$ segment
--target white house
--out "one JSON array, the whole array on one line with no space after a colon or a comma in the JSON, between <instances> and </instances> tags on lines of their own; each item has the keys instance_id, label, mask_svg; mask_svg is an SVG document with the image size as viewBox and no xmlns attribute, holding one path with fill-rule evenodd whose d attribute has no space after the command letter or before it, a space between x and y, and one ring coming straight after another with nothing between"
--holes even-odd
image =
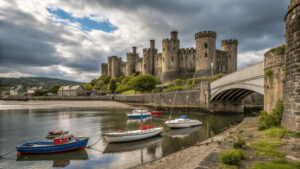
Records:
<instances>
[{"instance_id":1,"label":"white house","mask_svg":"<svg viewBox=\"0 0 300 169\"><path fill-rule=\"evenodd\" d=\"M26 91L24 89L22 85L18 85L17 87L11 87L10 92L10 96L20 95L25 93Z\"/></svg>"},{"instance_id":2,"label":"white house","mask_svg":"<svg viewBox=\"0 0 300 169\"><path fill-rule=\"evenodd\" d=\"M57 94L57 96L79 96L86 95L86 91L85 90L82 86L78 85L73 85L75 86L61 86L58 91Z\"/></svg>"}]
</instances>

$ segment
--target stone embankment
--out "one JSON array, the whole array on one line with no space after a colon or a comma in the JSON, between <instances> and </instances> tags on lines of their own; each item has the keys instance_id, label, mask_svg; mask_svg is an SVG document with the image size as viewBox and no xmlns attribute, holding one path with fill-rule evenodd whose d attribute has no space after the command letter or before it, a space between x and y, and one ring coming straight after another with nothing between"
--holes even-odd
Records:
<instances>
[{"instance_id":1,"label":"stone embankment","mask_svg":"<svg viewBox=\"0 0 300 169\"><path fill-rule=\"evenodd\" d=\"M219 158L220 153L227 150L232 149L232 143L235 138L240 134L246 141L246 146L244 150L247 155L246 159L241 161L237 168L249 168L254 166L256 162L265 162L271 159L275 159L279 157L264 155L258 155L256 151L250 148L252 143L257 141L261 139L267 139L267 137L263 136L261 132L259 132L257 128L257 124L258 120L254 117L246 117L241 123L234 127L228 129L222 133L199 143L193 146L188 148L169 155L162 158L156 161L146 163L134 168L153 169L159 168L170 169L184 168L187 169L201 169L222 168ZM300 138L292 137L286 137L281 139L277 138L268 138L274 140L279 139L283 143L282 145L276 149L286 155L281 158L294 162L300 162Z\"/></svg>"}]
</instances>

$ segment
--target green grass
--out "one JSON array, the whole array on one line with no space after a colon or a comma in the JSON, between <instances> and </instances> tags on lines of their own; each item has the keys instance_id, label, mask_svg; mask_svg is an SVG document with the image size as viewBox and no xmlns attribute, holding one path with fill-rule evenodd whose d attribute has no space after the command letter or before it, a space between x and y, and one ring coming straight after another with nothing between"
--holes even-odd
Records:
<instances>
[{"instance_id":1,"label":"green grass","mask_svg":"<svg viewBox=\"0 0 300 169\"><path fill-rule=\"evenodd\" d=\"M262 139L252 143L249 147L256 150L257 155L275 156L280 157L284 157L285 155L286 154L275 149L285 144L282 141L274 139L268 138L270 139Z\"/></svg>"},{"instance_id":2,"label":"green grass","mask_svg":"<svg viewBox=\"0 0 300 169\"><path fill-rule=\"evenodd\" d=\"M270 128L265 130L261 132L261 134L272 138L282 138L287 136L289 132L285 129L282 127L272 127Z\"/></svg>"},{"instance_id":3,"label":"green grass","mask_svg":"<svg viewBox=\"0 0 300 169\"><path fill-rule=\"evenodd\" d=\"M136 94L140 93L139 92L132 89L133 90L129 90L122 92L122 94L127 95Z\"/></svg>"},{"instance_id":4,"label":"green grass","mask_svg":"<svg viewBox=\"0 0 300 169\"><path fill-rule=\"evenodd\" d=\"M246 158L246 154L240 149L233 149L223 152L221 152L220 157L220 161L225 164L230 165L235 165L239 164L239 161Z\"/></svg>"},{"instance_id":5,"label":"green grass","mask_svg":"<svg viewBox=\"0 0 300 169\"><path fill-rule=\"evenodd\" d=\"M254 167L251 169L299 169L300 167L300 162L296 163L294 163L284 159L272 159L267 162L256 162L254 163Z\"/></svg>"}]
</instances>

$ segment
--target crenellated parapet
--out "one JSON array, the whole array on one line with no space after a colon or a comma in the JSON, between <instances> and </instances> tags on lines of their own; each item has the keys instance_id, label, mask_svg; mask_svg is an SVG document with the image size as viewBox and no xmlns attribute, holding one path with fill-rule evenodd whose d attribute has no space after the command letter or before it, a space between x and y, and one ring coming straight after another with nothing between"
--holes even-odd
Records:
<instances>
[{"instance_id":1,"label":"crenellated parapet","mask_svg":"<svg viewBox=\"0 0 300 169\"><path fill-rule=\"evenodd\" d=\"M216 37L217 35L215 31L201 31L203 32L199 32L195 34L195 40L199 38L206 37Z\"/></svg>"},{"instance_id":2,"label":"crenellated parapet","mask_svg":"<svg viewBox=\"0 0 300 169\"><path fill-rule=\"evenodd\" d=\"M227 40L222 40L221 45L238 45L238 40L234 39L231 39Z\"/></svg>"}]
</instances>

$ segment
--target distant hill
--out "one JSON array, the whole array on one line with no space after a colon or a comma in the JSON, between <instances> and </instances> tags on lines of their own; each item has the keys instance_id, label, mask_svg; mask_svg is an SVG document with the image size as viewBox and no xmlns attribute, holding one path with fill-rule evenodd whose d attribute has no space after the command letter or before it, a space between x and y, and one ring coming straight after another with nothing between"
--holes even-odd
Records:
<instances>
[{"instance_id":1,"label":"distant hill","mask_svg":"<svg viewBox=\"0 0 300 169\"><path fill-rule=\"evenodd\" d=\"M49 89L52 85L56 84L65 85L79 85L84 83L82 83L73 81L58 79L42 77L30 77L12 78L8 78L0 77L0 87L12 87L18 85L22 85L26 88L27 87L42 87L46 89Z\"/></svg>"}]
</instances>

